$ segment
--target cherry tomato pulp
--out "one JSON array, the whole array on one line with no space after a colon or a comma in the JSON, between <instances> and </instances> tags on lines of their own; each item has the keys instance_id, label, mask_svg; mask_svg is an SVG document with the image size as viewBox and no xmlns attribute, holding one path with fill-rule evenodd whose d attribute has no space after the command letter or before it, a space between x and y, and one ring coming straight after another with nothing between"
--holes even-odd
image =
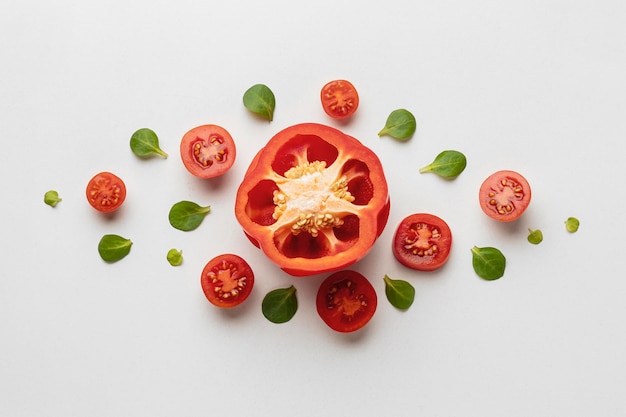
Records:
<instances>
[{"instance_id":1,"label":"cherry tomato pulp","mask_svg":"<svg viewBox=\"0 0 626 417\"><path fill-rule=\"evenodd\" d=\"M204 293L209 302L216 306L223 308L229 308L234 307L242 303L251 293L254 283L254 275L252 269L246 261L237 255L231 254L222 254L210 260L203 269L201 277L201 286Z\"/></svg>"},{"instance_id":2,"label":"cherry tomato pulp","mask_svg":"<svg viewBox=\"0 0 626 417\"><path fill-rule=\"evenodd\" d=\"M112 212L118 209L124 201L126 196L126 188L124 182L117 176L109 172L101 172L93 177L89 182L86 189L86 196L88 201L92 207L101 212Z\"/></svg>"},{"instance_id":3,"label":"cherry tomato pulp","mask_svg":"<svg viewBox=\"0 0 626 417\"><path fill-rule=\"evenodd\" d=\"M503 222L513 221L519 218L527 208L531 200L531 190L529 184L525 178L517 172L507 170L503 170L490 175L481 185L479 193L480 205L485 214L491 218Z\"/></svg>"},{"instance_id":4,"label":"cherry tomato pulp","mask_svg":"<svg viewBox=\"0 0 626 417\"><path fill-rule=\"evenodd\" d=\"M317 294L316 305L318 313L324 322L332 329L339 332L353 332L365 326L374 315L377 305L377 298L375 290L369 281L358 272L350 270L344 270L332 274L322 282Z\"/></svg>"},{"instance_id":5,"label":"cherry tomato pulp","mask_svg":"<svg viewBox=\"0 0 626 417\"><path fill-rule=\"evenodd\" d=\"M181 141L180 148L181 157L184 165L189 172L195 176L202 178L212 178L223 174L231 168L235 160L236 154L235 144L230 134L222 127L215 125L203 125L192 129L184 135Z\"/></svg>"},{"instance_id":6,"label":"cherry tomato pulp","mask_svg":"<svg viewBox=\"0 0 626 417\"><path fill-rule=\"evenodd\" d=\"M392 247L394 255L399 262L412 269L423 271L431 271L440 268L447 260L451 249L452 235L449 226L440 217L425 213L417 213L408 216L400 222L395 234Z\"/></svg>"},{"instance_id":7,"label":"cherry tomato pulp","mask_svg":"<svg viewBox=\"0 0 626 417\"><path fill-rule=\"evenodd\" d=\"M352 116L357 110L359 103L359 96L354 86L349 82L345 80L335 80L326 84L321 91L321 100L323 108L327 115L336 119L343 119Z\"/></svg>"}]
</instances>

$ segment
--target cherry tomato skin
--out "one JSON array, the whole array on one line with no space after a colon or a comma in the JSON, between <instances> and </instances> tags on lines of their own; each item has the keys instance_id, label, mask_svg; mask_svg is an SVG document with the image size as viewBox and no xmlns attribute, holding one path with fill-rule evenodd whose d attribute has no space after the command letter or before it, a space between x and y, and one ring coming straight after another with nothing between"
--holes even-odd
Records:
<instances>
[{"instance_id":1,"label":"cherry tomato skin","mask_svg":"<svg viewBox=\"0 0 626 417\"><path fill-rule=\"evenodd\" d=\"M196 177L207 179L219 176L228 171L234 163L236 156L236 148L233 138L227 130L219 126L211 124L207 124L193 128L184 135L181 141L180 148L180 152L183 163L187 170Z\"/></svg>"},{"instance_id":2,"label":"cherry tomato skin","mask_svg":"<svg viewBox=\"0 0 626 417\"><path fill-rule=\"evenodd\" d=\"M344 119L353 115L357 110L359 103L359 96L353 84L345 80L335 80L325 84L321 91L321 98L322 106L327 115L335 119Z\"/></svg>"},{"instance_id":3,"label":"cherry tomato skin","mask_svg":"<svg viewBox=\"0 0 626 417\"><path fill-rule=\"evenodd\" d=\"M520 174L516 172L508 170L504 170L493 173L482 184L479 191L479 197L480 205L484 213L491 218L501 222L510 222L516 220L524 213L531 201L531 189L527 180Z\"/></svg>"},{"instance_id":4,"label":"cherry tomato skin","mask_svg":"<svg viewBox=\"0 0 626 417\"><path fill-rule=\"evenodd\" d=\"M352 332L360 329L368 323L375 313L377 305L377 296L374 288L368 280L361 274L352 270L343 270L334 273L325 279L319 288L316 299L316 305L318 313L324 322L333 330L344 333Z\"/></svg>"},{"instance_id":5,"label":"cherry tomato skin","mask_svg":"<svg viewBox=\"0 0 626 417\"><path fill-rule=\"evenodd\" d=\"M392 248L394 256L400 263L409 268L421 271L432 271L444 266L449 256L452 243L452 233L446 222L439 217L426 213L416 213L408 216L399 223L394 236Z\"/></svg>"},{"instance_id":6,"label":"cherry tomato skin","mask_svg":"<svg viewBox=\"0 0 626 417\"><path fill-rule=\"evenodd\" d=\"M252 270L248 263L238 255L230 254L222 254L210 260L203 269L201 276L201 287L208 301L215 306L222 308L231 308L239 305L247 299L251 292L254 285L254 275Z\"/></svg>"},{"instance_id":7,"label":"cherry tomato skin","mask_svg":"<svg viewBox=\"0 0 626 417\"><path fill-rule=\"evenodd\" d=\"M109 172L102 172L95 175L88 183L86 190L86 196L88 201L93 208L101 212L108 213L112 212L120 208L126 197L126 188L124 182L117 176Z\"/></svg>"}]
</instances>

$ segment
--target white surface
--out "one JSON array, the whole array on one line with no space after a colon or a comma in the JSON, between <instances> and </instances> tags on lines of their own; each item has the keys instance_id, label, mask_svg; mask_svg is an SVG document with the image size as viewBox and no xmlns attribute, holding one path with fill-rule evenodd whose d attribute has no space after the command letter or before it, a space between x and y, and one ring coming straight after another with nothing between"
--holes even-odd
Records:
<instances>
[{"instance_id":1,"label":"white surface","mask_svg":"<svg viewBox=\"0 0 626 417\"><path fill-rule=\"evenodd\" d=\"M313 2L117 1L97 2L24 0L0 5L0 173L3 179L2 238L0 244L0 416L401 415L448 416L623 416L626 412L625 268L623 206L626 70L626 4L622 1L459 1ZM236 189L253 154L278 130L301 121L328 123L352 134L376 151L386 168L393 202L389 225L370 255L354 267L372 279L379 296L379 310L364 331L349 335L334 334L316 315L313 298L324 276L296 279L281 272L244 238L232 212ZM448 265L436 273L418 273L402 268L391 255L390 242L396 223L409 213L436 213L449 223L456 239ZM208 122L227 127L239 145L236 166L223 178L208 182L195 179L181 166L177 146L186 130ZM199 273L208 259L221 252L235 252L247 258L258 276L254 293L244 307L223 312L206 303L199 286ZM533 202L521 221L512 225L496 224L481 213L475 194L484 177L501 168L523 172L533 187ZM123 210L110 221L95 213L85 201L84 188L91 175L102 170L113 171L125 179L129 193ZM337 77L352 80L362 96L358 115L346 125L332 122L322 111L317 97L322 84ZM291 322L276 326L263 318L259 307L266 291L295 283L301 308ZM168 226L169 206L183 198L212 205L213 210L198 230L184 234ZM485 283L471 270L471 246L498 246L509 259L504 278ZM459 149L469 158L467 170L452 183L416 171L443 149ZM272 124L251 116L241 104L242 92L255 83L266 83L278 97ZM391 109L407 107L418 117L418 131L409 143L376 137ZM170 158L141 161L127 148L130 135L140 127L154 128ZM409 280L417 289L416 301L409 311L399 313L385 300L382 276ZM134 240L131 255L114 265L102 263L95 248L104 233L118 233ZM172 246L182 248L186 262L175 269L164 258ZM526 242L527 227L543 229L545 241L536 247ZM43 193L56 188L64 200L54 209L43 204ZM567 234L562 222L572 214L582 221L578 234Z\"/></svg>"}]
</instances>

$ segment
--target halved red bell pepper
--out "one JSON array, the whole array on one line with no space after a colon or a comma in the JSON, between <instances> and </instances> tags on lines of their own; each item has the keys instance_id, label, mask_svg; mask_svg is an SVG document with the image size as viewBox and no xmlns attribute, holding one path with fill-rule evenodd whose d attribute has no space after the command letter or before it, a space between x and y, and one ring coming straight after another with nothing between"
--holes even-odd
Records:
<instances>
[{"instance_id":1,"label":"halved red bell pepper","mask_svg":"<svg viewBox=\"0 0 626 417\"><path fill-rule=\"evenodd\" d=\"M342 269L356 262L366 255L382 232L388 220L390 205L387 182L379 158L358 140L332 127L313 123L305 123L289 127L279 132L260 150L251 163L237 192L235 214L244 231L253 243L264 251L267 257L290 275L305 276Z\"/></svg>"}]
</instances>

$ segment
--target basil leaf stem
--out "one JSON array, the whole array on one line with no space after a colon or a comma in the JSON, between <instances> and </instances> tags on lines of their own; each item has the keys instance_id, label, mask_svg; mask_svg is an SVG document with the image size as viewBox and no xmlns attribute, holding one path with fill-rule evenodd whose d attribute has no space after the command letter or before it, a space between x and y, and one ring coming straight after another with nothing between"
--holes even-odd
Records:
<instances>
[{"instance_id":1,"label":"basil leaf stem","mask_svg":"<svg viewBox=\"0 0 626 417\"><path fill-rule=\"evenodd\" d=\"M385 135L390 136L401 141L406 141L411 138L416 130L416 120L412 113L405 109L398 109L391 112L387 119L384 127L378 134L379 137Z\"/></svg>"},{"instance_id":2,"label":"basil leaf stem","mask_svg":"<svg viewBox=\"0 0 626 417\"><path fill-rule=\"evenodd\" d=\"M169 155L160 148L158 138L155 132L147 128L142 128L133 133L130 140L130 148L134 154L140 157L145 157L153 155L158 155L166 159Z\"/></svg>"},{"instance_id":3,"label":"basil leaf stem","mask_svg":"<svg viewBox=\"0 0 626 417\"><path fill-rule=\"evenodd\" d=\"M484 247L480 248L475 246L471 249L472 255L472 262L474 270L478 276L486 280L495 280L500 278L504 275L506 263L506 258L499 249L492 247Z\"/></svg>"},{"instance_id":4,"label":"basil leaf stem","mask_svg":"<svg viewBox=\"0 0 626 417\"><path fill-rule=\"evenodd\" d=\"M169 215L169 223L175 228L182 231L190 231L196 229L202 222L206 215L210 213L211 209L210 206L203 207L194 202L188 201L181 201L174 204L170 210Z\"/></svg>"},{"instance_id":5,"label":"basil leaf stem","mask_svg":"<svg viewBox=\"0 0 626 417\"><path fill-rule=\"evenodd\" d=\"M385 293L388 300L394 307L404 310L408 309L413 303L415 296L415 289L411 284L405 281L396 279L392 279L387 275L383 277L385 284Z\"/></svg>"},{"instance_id":6,"label":"basil leaf stem","mask_svg":"<svg viewBox=\"0 0 626 417\"><path fill-rule=\"evenodd\" d=\"M62 198L59 197L58 192L54 190L49 190L51 191L47 191L44 195L44 203L52 207L55 207L58 203L62 201Z\"/></svg>"},{"instance_id":7,"label":"basil leaf stem","mask_svg":"<svg viewBox=\"0 0 626 417\"><path fill-rule=\"evenodd\" d=\"M275 106L275 97L272 91L265 84L256 84L251 87L244 93L243 100L244 106L250 111L272 122Z\"/></svg>"},{"instance_id":8,"label":"basil leaf stem","mask_svg":"<svg viewBox=\"0 0 626 417\"><path fill-rule=\"evenodd\" d=\"M420 173L432 172L444 178L449 179L455 178L463 172L466 167L467 162L464 154L455 150L445 150L436 156L433 162L419 170Z\"/></svg>"},{"instance_id":9,"label":"basil leaf stem","mask_svg":"<svg viewBox=\"0 0 626 417\"><path fill-rule=\"evenodd\" d=\"M131 240L125 238L118 235L108 234L102 237L98 245L98 251L102 259L108 262L116 262L127 256L130 251L132 244Z\"/></svg>"},{"instance_id":10,"label":"basil leaf stem","mask_svg":"<svg viewBox=\"0 0 626 417\"><path fill-rule=\"evenodd\" d=\"M262 302L262 313L270 322L278 324L287 322L294 316L297 311L298 305L296 294L296 288L292 285L287 288L281 288L273 290L266 294Z\"/></svg>"}]
</instances>

